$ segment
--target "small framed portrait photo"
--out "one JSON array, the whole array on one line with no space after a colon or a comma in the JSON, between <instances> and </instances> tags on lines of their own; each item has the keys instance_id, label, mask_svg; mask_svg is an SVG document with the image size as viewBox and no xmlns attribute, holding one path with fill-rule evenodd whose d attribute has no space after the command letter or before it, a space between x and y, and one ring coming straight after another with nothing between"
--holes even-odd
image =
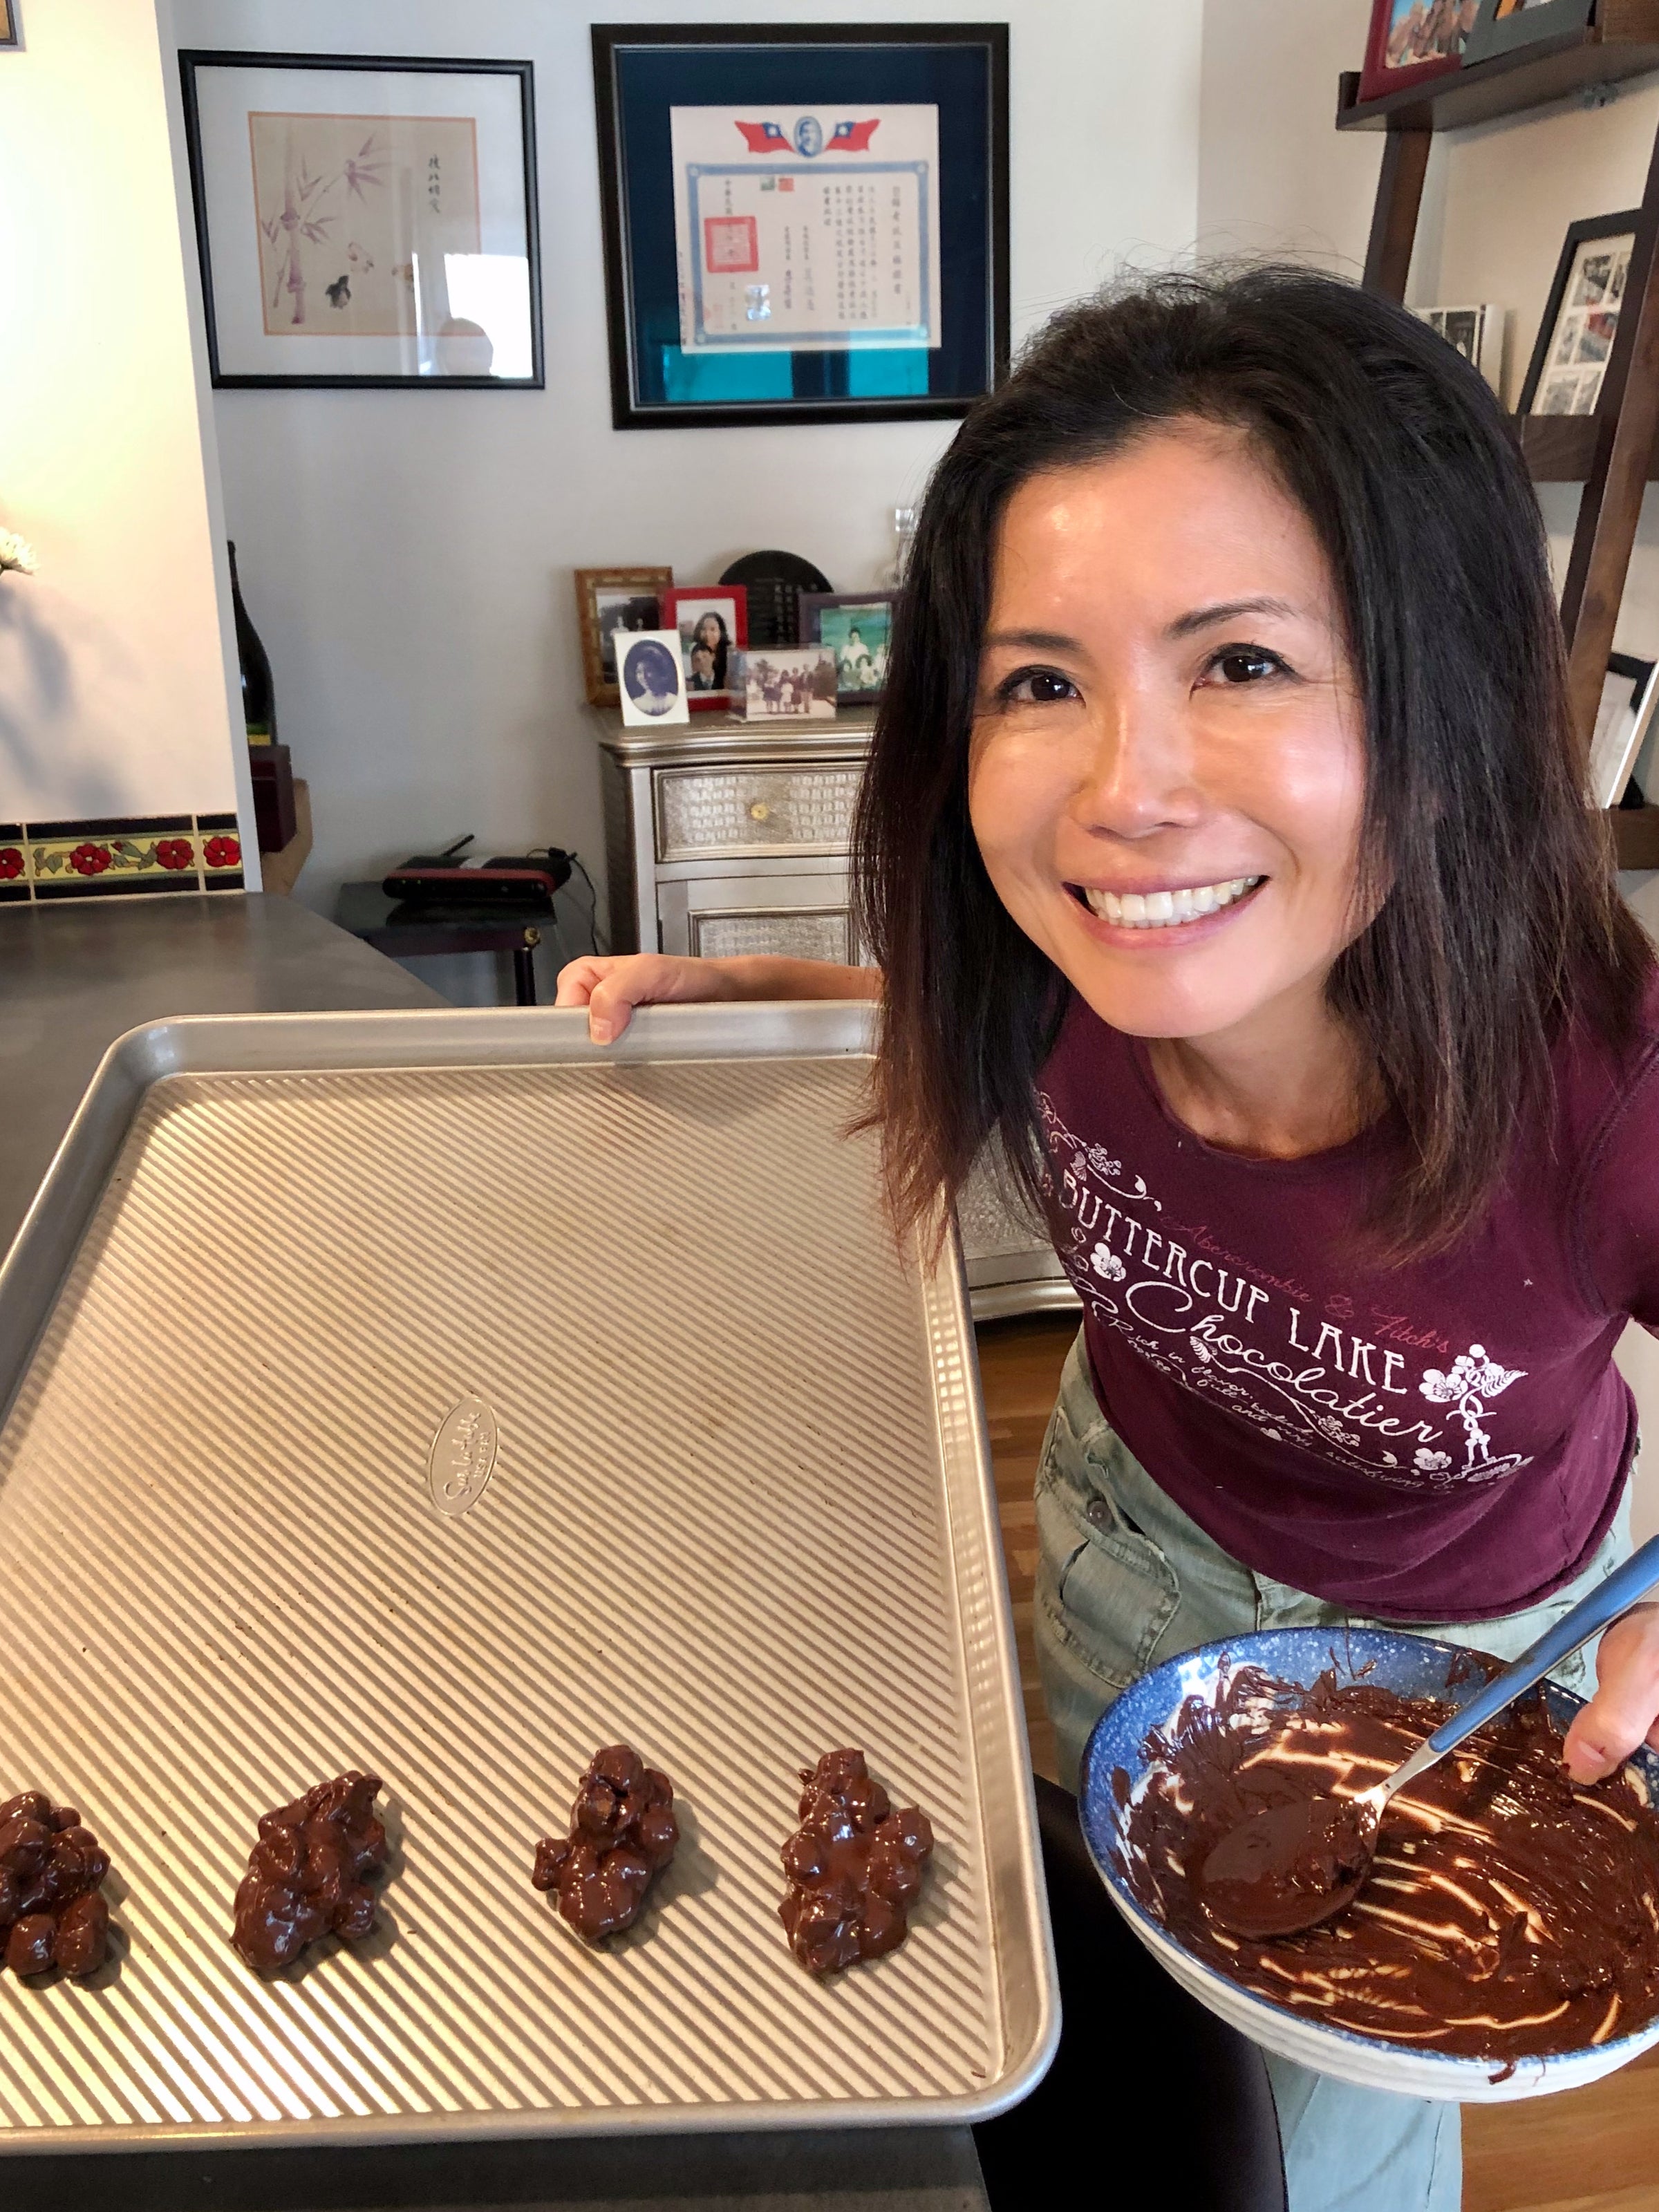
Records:
<instances>
[{"instance_id":1,"label":"small framed portrait photo","mask_svg":"<svg viewBox=\"0 0 1659 2212\"><path fill-rule=\"evenodd\" d=\"M742 586L722 585L707 587L678 587L663 593L660 621L677 627L681 641L689 705L693 713L728 710L731 698L732 657L748 644L746 590Z\"/></svg>"},{"instance_id":2,"label":"small framed portrait photo","mask_svg":"<svg viewBox=\"0 0 1659 2212\"><path fill-rule=\"evenodd\" d=\"M647 727L687 721L688 713L684 670L678 630L659 629L639 633L617 633L617 650L622 719L625 726Z\"/></svg>"},{"instance_id":3,"label":"small framed portrait photo","mask_svg":"<svg viewBox=\"0 0 1659 2212\"><path fill-rule=\"evenodd\" d=\"M663 619L660 599L672 584L672 568L641 567L577 569L574 577L586 696L591 705L615 707L620 703L616 653L617 633L654 631Z\"/></svg>"},{"instance_id":4,"label":"small framed portrait photo","mask_svg":"<svg viewBox=\"0 0 1659 2212\"><path fill-rule=\"evenodd\" d=\"M1583 220L1569 227L1521 395L1519 413L1558 416L1589 416L1595 411L1615 337L1640 213L1633 210L1614 215Z\"/></svg>"},{"instance_id":5,"label":"small framed portrait photo","mask_svg":"<svg viewBox=\"0 0 1659 2212\"><path fill-rule=\"evenodd\" d=\"M803 643L823 644L835 653L839 705L869 703L879 697L885 681L896 593L874 591L858 594L802 593L799 602Z\"/></svg>"},{"instance_id":6,"label":"small framed portrait photo","mask_svg":"<svg viewBox=\"0 0 1659 2212\"><path fill-rule=\"evenodd\" d=\"M1362 103L1420 84L1461 67L1464 46L1480 14L1480 0L1372 0L1371 16L1358 95Z\"/></svg>"}]
</instances>

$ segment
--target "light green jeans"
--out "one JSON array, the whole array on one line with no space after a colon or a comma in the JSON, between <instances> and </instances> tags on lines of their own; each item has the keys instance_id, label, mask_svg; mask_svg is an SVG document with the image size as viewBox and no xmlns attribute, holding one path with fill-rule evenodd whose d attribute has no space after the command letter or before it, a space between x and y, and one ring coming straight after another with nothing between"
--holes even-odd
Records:
<instances>
[{"instance_id":1,"label":"light green jeans","mask_svg":"<svg viewBox=\"0 0 1659 2212\"><path fill-rule=\"evenodd\" d=\"M1037 1474L1036 1499L1039 1552L1034 1629L1046 1700L1056 1731L1062 1781L1073 1789L1083 1750L1097 1717L1138 1674L1190 1648L1253 1631L1304 1626L1386 1626L1515 1658L1630 1553L1629 1495L1595 1557L1573 1583L1536 1607L1477 1624L1386 1623L1325 1601L1250 1571L1219 1548L1161 1488L1121 1442L1097 1406L1080 1334L1068 1358ZM1284 2144L1290 2212L1455 2212L1462 2191L1459 2107L1360 2088L1266 2053ZM1555 1678L1582 1696L1592 1686L1589 1652L1565 1661Z\"/></svg>"}]
</instances>

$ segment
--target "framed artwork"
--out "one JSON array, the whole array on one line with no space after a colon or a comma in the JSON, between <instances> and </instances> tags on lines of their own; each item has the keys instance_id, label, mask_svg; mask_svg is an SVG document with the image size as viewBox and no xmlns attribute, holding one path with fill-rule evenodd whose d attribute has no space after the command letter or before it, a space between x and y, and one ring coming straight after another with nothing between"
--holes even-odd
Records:
<instances>
[{"instance_id":1,"label":"framed artwork","mask_svg":"<svg viewBox=\"0 0 1659 2212\"><path fill-rule=\"evenodd\" d=\"M617 644L622 718L625 726L648 727L687 721L688 708L685 677L678 629L665 629L620 635Z\"/></svg>"},{"instance_id":2,"label":"framed artwork","mask_svg":"<svg viewBox=\"0 0 1659 2212\"><path fill-rule=\"evenodd\" d=\"M1589 25L1594 0L1481 0L1479 15L1463 51L1466 66L1530 45L1560 37L1577 37Z\"/></svg>"},{"instance_id":3,"label":"framed artwork","mask_svg":"<svg viewBox=\"0 0 1659 2212\"><path fill-rule=\"evenodd\" d=\"M539 388L544 385L532 64L526 63L184 51L180 52L186 140L202 270L211 376L215 386Z\"/></svg>"},{"instance_id":4,"label":"framed artwork","mask_svg":"<svg viewBox=\"0 0 1659 2212\"><path fill-rule=\"evenodd\" d=\"M618 633L655 631L662 622L661 599L672 585L672 568L652 567L577 569L574 579L586 698L592 705L615 707L620 703L616 651Z\"/></svg>"},{"instance_id":5,"label":"framed artwork","mask_svg":"<svg viewBox=\"0 0 1659 2212\"><path fill-rule=\"evenodd\" d=\"M878 700L884 684L896 593L878 590L854 594L801 593L799 604L803 642L827 645L836 655L838 704L865 704Z\"/></svg>"},{"instance_id":6,"label":"framed artwork","mask_svg":"<svg viewBox=\"0 0 1659 2212\"><path fill-rule=\"evenodd\" d=\"M1587 416L1595 413L1615 337L1640 212L1632 210L1581 221L1569 226L1520 398L1520 414Z\"/></svg>"},{"instance_id":7,"label":"framed artwork","mask_svg":"<svg viewBox=\"0 0 1659 2212\"><path fill-rule=\"evenodd\" d=\"M748 645L746 591L743 586L719 585L704 587L676 587L662 594L661 623L678 628L685 672L689 708L694 712L724 711L729 708L732 655Z\"/></svg>"},{"instance_id":8,"label":"framed artwork","mask_svg":"<svg viewBox=\"0 0 1659 2212\"><path fill-rule=\"evenodd\" d=\"M614 425L618 428L959 416L1006 372L1008 354L1007 26L755 25L592 27Z\"/></svg>"},{"instance_id":9,"label":"framed artwork","mask_svg":"<svg viewBox=\"0 0 1659 2212\"><path fill-rule=\"evenodd\" d=\"M22 46L21 27L18 10L20 0L0 0L0 50L21 49Z\"/></svg>"},{"instance_id":10,"label":"framed artwork","mask_svg":"<svg viewBox=\"0 0 1659 2212\"><path fill-rule=\"evenodd\" d=\"M1614 653L1609 656L1603 690L1591 739L1589 769L1592 802L1600 809L1618 806L1652 728L1656 702L1659 701L1659 662Z\"/></svg>"},{"instance_id":11,"label":"framed artwork","mask_svg":"<svg viewBox=\"0 0 1659 2212\"><path fill-rule=\"evenodd\" d=\"M1477 20L1481 0L1374 0L1358 95L1362 102L1423 84L1462 66L1464 45Z\"/></svg>"}]
</instances>

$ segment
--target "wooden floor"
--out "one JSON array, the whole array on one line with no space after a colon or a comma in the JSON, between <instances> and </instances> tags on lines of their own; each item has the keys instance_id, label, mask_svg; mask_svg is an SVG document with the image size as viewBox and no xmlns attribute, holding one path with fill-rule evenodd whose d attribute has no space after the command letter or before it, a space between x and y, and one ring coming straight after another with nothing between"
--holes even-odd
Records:
<instances>
[{"instance_id":1,"label":"wooden floor","mask_svg":"<svg viewBox=\"0 0 1659 2212\"><path fill-rule=\"evenodd\" d=\"M1506 2106L1465 2107L1465 2212L1659 2212L1659 2054L1658 2051L1604 2081L1572 2092ZM1062 1317L990 1324L979 1330L980 1362L1035 1765L1040 1773L1054 1773L1054 1743L1038 1686L1030 1635L1036 1547L1031 1482L1065 1353L1075 1331L1075 1319Z\"/></svg>"}]
</instances>

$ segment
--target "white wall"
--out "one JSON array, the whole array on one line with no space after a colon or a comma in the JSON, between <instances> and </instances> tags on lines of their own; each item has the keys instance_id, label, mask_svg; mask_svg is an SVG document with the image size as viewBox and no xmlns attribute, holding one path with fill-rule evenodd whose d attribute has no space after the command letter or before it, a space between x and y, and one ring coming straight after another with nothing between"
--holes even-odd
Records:
<instances>
[{"instance_id":1,"label":"white wall","mask_svg":"<svg viewBox=\"0 0 1659 2212\"><path fill-rule=\"evenodd\" d=\"M592 733L584 697L570 571L611 562L669 562L682 582L711 580L738 553L782 545L813 559L839 589L869 586L890 556L890 508L914 497L953 428L946 422L613 433L610 409L588 24L596 12L562 0L474 0L461 20L445 0L175 0L179 42L223 47L527 57L536 64L547 378L545 392L222 392L215 396L227 511L246 599L273 662L282 732L312 787L317 846L299 893L325 909L337 882L469 828L488 850L550 842L602 853ZM761 11L768 21L1008 19L1012 25L1012 270L1016 334L1109 273L1122 256L1163 261L1188 252L1196 227L1200 0L1165 0L1153 11L1128 0L791 0ZM664 21L661 0L612 1L604 20ZM700 19L754 21L753 0L700 0Z\"/></svg>"},{"instance_id":2,"label":"white wall","mask_svg":"<svg viewBox=\"0 0 1659 2212\"><path fill-rule=\"evenodd\" d=\"M1334 131L1338 75L1359 65L1371 0L1205 0L1198 198L1200 244L1206 257L1241 253L1290 255L1358 277L1363 264L1382 145L1381 135Z\"/></svg>"},{"instance_id":3,"label":"white wall","mask_svg":"<svg viewBox=\"0 0 1659 2212\"><path fill-rule=\"evenodd\" d=\"M34 0L25 10L26 51L0 55L0 522L34 541L41 561L38 576L0 581L0 817L28 819L222 811L236 804L235 754L246 752L232 700L216 580L215 534L186 301L186 280L155 6L131 0Z\"/></svg>"}]
</instances>

